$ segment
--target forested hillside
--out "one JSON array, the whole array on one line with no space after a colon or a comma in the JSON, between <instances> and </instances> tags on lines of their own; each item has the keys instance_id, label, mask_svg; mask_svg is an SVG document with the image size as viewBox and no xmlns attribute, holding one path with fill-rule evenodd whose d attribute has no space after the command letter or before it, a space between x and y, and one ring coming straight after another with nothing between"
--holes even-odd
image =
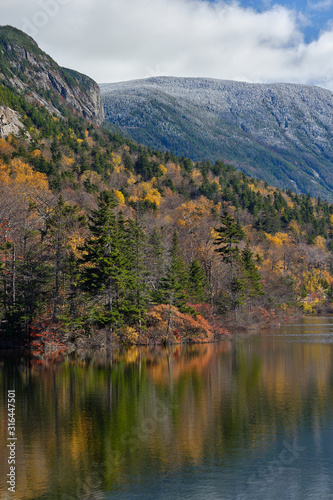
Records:
<instances>
[{"instance_id":1,"label":"forested hillside","mask_svg":"<svg viewBox=\"0 0 333 500\"><path fill-rule=\"evenodd\" d=\"M307 314L330 309L333 296L332 236L333 206L326 201L277 189L237 171L219 160L213 164L207 161L196 162L141 146L99 127L81 116L73 114L70 105L63 103L62 116L50 113L46 107L32 104L24 92L20 94L6 81L0 86L0 104L18 113L23 127L20 134L0 138L0 299L1 329L9 335L20 332L32 339L37 353L51 345L54 333L60 331L71 341L87 337L98 339L103 331L103 342L138 343L180 341L207 341L224 335L229 325L247 326L279 321L300 306Z\"/></svg>"},{"instance_id":2,"label":"forested hillside","mask_svg":"<svg viewBox=\"0 0 333 500\"><path fill-rule=\"evenodd\" d=\"M333 151L332 146L333 118L332 109L333 95L331 91L313 86L282 83L272 84L261 84L199 78L156 77L147 79L101 85L106 118L112 124L117 126L129 137L148 146L171 151L181 156L187 156L197 161L206 159L214 163L217 159L230 163L248 175L260 178L275 186L314 196L320 196L333 201Z\"/></svg>"}]
</instances>

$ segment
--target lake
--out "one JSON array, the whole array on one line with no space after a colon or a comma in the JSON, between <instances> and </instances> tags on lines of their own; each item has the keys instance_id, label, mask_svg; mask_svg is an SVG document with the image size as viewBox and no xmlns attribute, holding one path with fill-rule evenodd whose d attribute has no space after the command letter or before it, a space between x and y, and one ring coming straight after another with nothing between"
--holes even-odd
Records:
<instances>
[{"instance_id":1,"label":"lake","mask_svg":"<svg viewBox=\"0 0 333 500\"><path fill-rule=\"evenodd\" d=\"M133 348L121 352L84 354L59 362L32 360L22 355L10 356L0 352L0 499L44 499L191 500L312 500L333 499L333 318L302 318L296 323L213 344L154 348ZM8 458L11 450L8 446L8 411L7 398L9 390L15 390L15 495L7 491Z\"/></svg>"}]
</instances>

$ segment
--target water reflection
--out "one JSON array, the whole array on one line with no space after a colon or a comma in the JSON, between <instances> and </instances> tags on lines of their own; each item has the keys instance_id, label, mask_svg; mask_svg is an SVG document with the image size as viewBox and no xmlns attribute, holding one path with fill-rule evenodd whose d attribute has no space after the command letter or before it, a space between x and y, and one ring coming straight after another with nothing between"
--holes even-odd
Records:
<instances>
[{"instance_id":1,"label":"water reflection","mask_svg":"<svg viewBox=\"0 0 333 500\"><path fill-rule=\"evenodd\" d=\"M333 319L310 318L296 325L275 329L247 338L241 338L216 344L193 346L177 346L164 349L133 348L125 352L83 355L57 364L36 365L27 358L2 357L0 368L1 402L0 488L1 498L6 498L7 451L5 445L7 437L6 395L8 389L15 388L17 400L17 465L18 477L16 499L79 499L90 498L143 499L233 499L330 498L333 493L330 471L333 462L332 355Z\"/></svg>"}]
</instances>

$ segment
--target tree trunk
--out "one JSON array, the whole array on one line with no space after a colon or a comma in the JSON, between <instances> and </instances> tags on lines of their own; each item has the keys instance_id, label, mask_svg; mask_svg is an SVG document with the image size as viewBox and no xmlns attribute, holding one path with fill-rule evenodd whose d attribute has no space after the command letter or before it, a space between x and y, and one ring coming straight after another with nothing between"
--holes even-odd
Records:
<instances>
[{"instance_id":1,"label":"tree trunk","mask_svg":"<svg viewBox=\"0 0 333 500\"><path fill-rule=\"evenodd\" d=\"M15 245L13 242L12 251L12 305L15 306L16 302L16 256Z\"/></svg>"},{"instance_id":2,"label":"tree trunk","mask_svg":"<svg viewBox=\"0 0 333 500\"><path fill-rule=\"evenodd\" d=\"M60 257L61 249L60 240L60 236L58 236L57 247L56 259L55 280L55 294L54 303L53 318L52 318L54 323L57 323L58 319L57 317L58 311L59 288L59 284L60 264Z\"/></svg>"}]
</instances>

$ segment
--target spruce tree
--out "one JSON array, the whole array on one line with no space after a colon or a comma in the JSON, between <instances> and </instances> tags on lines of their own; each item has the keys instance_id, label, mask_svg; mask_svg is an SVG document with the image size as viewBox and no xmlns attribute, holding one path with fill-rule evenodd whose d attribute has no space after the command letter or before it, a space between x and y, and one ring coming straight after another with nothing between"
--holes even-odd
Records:
<instances>
[{"instance_id":1,"label":"spruce tree","mask_svg":"<svg viewBox=\"0 0 333 500\"><path fill-rule=\"evenodd\" d=\"M131 289L129 291L129 299L132 305L132 309L129 319L133 323L137 324L141 330L147 310L147 305L150 300L150 294L148 288L148 284L149 272L145 264L146 259L145 246L145 233L140 220L140 210L136 210L136 220L132 219L128 220L125 226L124 252L126 253L129 265L129 269L132 277Z\"/></svg>"},{"instance_id":2,"label":"spruce tree","mask_svg":"<svg viewBox=\"0 0 333 500\"><path fill-rule=\"evenodd\" d=\"M136 277L131 267L130 263L132 256L132 245L128 240L126 232L126 223L121 215L117 221L114 211L116 204L114 197L110 192L103 192L100 196L97 210L93 211L90 221L91 236L86 242L83 248L81 283L82 288L91 298L91 312L97 323L101 326L106 325L111 328L119 326L125 322L131 322L137 314L137 310L131 299L131 294L136 286Z\"/></svg>"},{"instance_id":3,"label":"spruce tree","mask_svg":"<svg viewBox=\"0 0 333 500\"><path fill-rule=\"evenodd\" d=\"M207 288L208 282L204 271L198 260L194 260L190 266L188 283L188 287L189 295L192 301L197 303L202 302L206 300L206 294L205 289Z\"/></svg>"},{"instance_id":4,"label":"spruce tree","mask_svg":"<svg viewBox=\"0 0 333 500\"><path fill-rule=\"evenodd\" d=\"M169 305L168 325L168 329L167 333L169 333L172 317L172 306L177 307L182 312L193 312L186 305L188 298L186 291L188 280L188 275L182 255L179 240L178 232L175 230L173 234L172 242L170 250L170 262L165 275L160 281L159 286L154 296L154 297L157 302Z\"/></svg>"},{"instance_id":5,"label":"spruce tree","mask_svg":"<svg viewBox=\"0 0 333 500\"><path fill-rule=\"evenodd\" d=\"M58 322L59 304L62 278L66 275L66 271L67 259L70 253L69 246L69 239L77 228L85 225L86 221L85 217L79 214L79 207L66 204L61 194L54 209L46 224L45 231L49 245L55 250L54 281L53 321Z\"/></svg>"},{"instance_id":6,"label":"spruce tree","mask_svg":"<svg viewBox=\"0 0 333 500\"><path fill-rule=\"evenodd\" d=\"M246 288L248 296L255 297L263 294L263 291L261 281L261 276L255 264L253 257L253 253L250 249L248 243L242 252L242 260L243 268L245 273L246 281Z\"/></svg>"},{"instance_id":7,"label":"spruce tree","mask_svg":"<svg viewBox=\"0 0 333 500\"><path fill-rule=\"evenodd\" d=\"M232 265L235 260L239 257L240 251L238 245L244 237L244 233L240 224L226 211L224 211L220 218L222 223L221 227L214 230L219 234L214 244L219 247L214 250L221 255L223 261Z\"/></svg>"},{"instance_id":8,"label":"spruce tree","mask_svg":"<svg viewBox=\"0 0 333 500\"><path fill-rule=\"evenodd\" d=\"M165 272L166 266L166 252L162 242L162 233L158 228L154 227L150 235L148 240L147 251L147 266L150 273L150 281L154 290L160 281Z\"/></svg>"},{"instance_id":9,"label":"spruce tree","mask_svg":"<svg viewBox=\"0 0 333 500\"><path fill-rule=\"evenodd\" d=\"M161 280L156 295L158 302L175 306L182 309L187 301L187 297L185 292L187 285L188 274L186 273L185 264L183 260L180 246L178 232L175 230L173 234L172 242L170 250L170 263L167 268L165 276Z\"/></svg>"},{"instance_id":10,"label":"spruce tree","mask_svg":"<svg viewBox=\"0 0 333 500\"><path fill-rule=\"evenodd\" d=\"M219 234L214 244L219 247L215 251L221 255L222 261L229 265L229 275L228 284L229 290L228 299L228 306L230 309L235 311L238 306L243 304L245 287L241 277L239 266L241 258L241 252L239 248L239 243L245 236L241 226L227 211L224 211L221 217L222 226L215 231Z\"/></svg>"}]
</instances>

